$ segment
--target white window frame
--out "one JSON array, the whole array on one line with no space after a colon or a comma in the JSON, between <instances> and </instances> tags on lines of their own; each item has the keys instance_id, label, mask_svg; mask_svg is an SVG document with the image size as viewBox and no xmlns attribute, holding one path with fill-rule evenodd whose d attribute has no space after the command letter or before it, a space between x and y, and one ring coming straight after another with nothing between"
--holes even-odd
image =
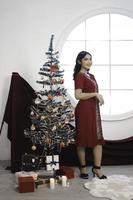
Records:
<instances>
[{"instance_id":1,"label":"white window frame","mask_svg":"<svg viewBox=\"0 0 133 200\"><path fill-rule=\"evenodd\" d=\"M68 36L74 28L80 24L82 22L87 19L100 14L109 14L107 13L119 14L124 15L128 17L133 18L133 13L128 10L121 9L115 8L101 8L103 9L94 10L82 16L81 16L77 19L72 22L67 26L57 41L56 45L56 49L58 49L61 56L62 50L62 48ZM125 113L112 115L102 115L102 120L105 121L118 121L126 119L131 118L133 117L133 110L130 111ZM71 97L69 94L70 100L71 100L74 107L76 106L75 102Z\"/></svg>"}]
</instances>

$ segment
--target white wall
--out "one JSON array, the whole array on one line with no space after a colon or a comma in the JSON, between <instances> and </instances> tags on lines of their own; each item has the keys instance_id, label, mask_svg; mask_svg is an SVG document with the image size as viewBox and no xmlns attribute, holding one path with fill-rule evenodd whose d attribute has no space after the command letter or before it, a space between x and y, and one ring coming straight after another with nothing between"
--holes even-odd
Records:
<instances>
[{"instance_id":1,"label":"white wall","mask_svg":"<svg viewBox=\"0 0 133 200\"><path fill-rule=\"evenodd\" d=\"M66 29L69 27L78 19L82 18L89 13L91 13L102 10L106 8L113 9L122 9L127 13L129 12L132 16L133 8L133 1L131 0L88 0L54 0L56 1L48 0L0 0L0 29L1 27L0 36L0 72L1 76L0 83L0 94L1 98L0 109L0 124L3 116L8 94L12 72L15 71L17 72L29 82L34 89L37 89L37 85L36 82L38 75L39 68L43 65L46 60L45 55L45 51L48 49L49 41L51 34L55 35L54 43L57 50L61 50L62 43L69 29ZM131 118L127 120L109 122L111 121L103 121L104 135L106 139L117 139L125 138L132 135L133 129L133 119ZM6 160L10 158L10 143L7 139L7 128L5 125L2 132L2 134L0 137L0 160Z\"/></svg>"}]
</instances>

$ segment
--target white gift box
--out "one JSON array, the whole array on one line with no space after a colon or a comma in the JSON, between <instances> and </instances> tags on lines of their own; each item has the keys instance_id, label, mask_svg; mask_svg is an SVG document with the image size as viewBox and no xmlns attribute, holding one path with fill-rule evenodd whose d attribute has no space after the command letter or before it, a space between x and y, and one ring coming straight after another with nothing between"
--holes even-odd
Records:
<instances>
[{"instance_id":1,"label":"white gift box","mask_svg":"<svg viewBox=\"0 0 133 200\"><path fill-rule=\"evenodd\" d=\"M51 156L46 156L46 170L58 170L59 168L59 155L49 155Z\"/></svg>"}]
</instances>

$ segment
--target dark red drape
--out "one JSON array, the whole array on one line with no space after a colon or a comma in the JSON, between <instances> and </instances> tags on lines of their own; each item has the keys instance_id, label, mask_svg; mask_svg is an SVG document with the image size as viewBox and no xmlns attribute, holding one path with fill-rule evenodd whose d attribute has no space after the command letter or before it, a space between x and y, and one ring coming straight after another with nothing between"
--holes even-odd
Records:
<instances>
[{"instance_id":1,"label":"dark red drape","mask_svg":"<svg viewBox=\"0 0 133 200\"><path fill-rule=\"evenodd\" d=\"M133 164L133 137L130 137L125 139L119 140L105 140L106 143L105 144L103 147L103 152L102 165L122 165ZM63 165L74 166L79 165L79 163L76 151L76 147L73 143L71 146L70 144L67 148L63 148L60 155L60 163ZM88 148L87 150L86 148L86 156L87 164L92 165L93 165L93 158L92 149Z\"/></svg>"},{"instance_id":2,"label":"dark red drape","mask_svg":"<svg viewBox=\"0 0 133 200\"><path fill-rule=\"evenodd\" d=\"M14 72L12 74L11 81L7 103L5 109L1 130L2 130L3 123L6 122L8 125L8 131L7 136L8 138L11 142L11 171L14 172L19 171L21 167L21 158L22 154L26 151L26 140L24 136L24 129L30 126L30 105L32 104L32 100L36 97L35 91L33 89L18 73Z\"/></svg>"}]
</instances>

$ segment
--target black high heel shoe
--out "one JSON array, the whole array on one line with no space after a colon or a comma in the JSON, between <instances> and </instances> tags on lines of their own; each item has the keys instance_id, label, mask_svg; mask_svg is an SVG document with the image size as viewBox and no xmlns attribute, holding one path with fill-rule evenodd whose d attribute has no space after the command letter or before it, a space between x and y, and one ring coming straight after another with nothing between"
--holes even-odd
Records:
<instances>
[{"instance_id":1,"label":"black high heel shoe","mask_svg":"<svg viewBox=\"0 0 133 200\"><path fill-rule=\"evenodd\" d=\"M87 179L89 178L89 175L86 173L80 173L80 178ZM85 168L86 166L87 165L82 165L78 168L81 170L81 168Z\"/></svg>"},{"instance_id":2,"label":"black high heel shoe","mask_svg":"<svg viewBox=\"0 0 133 200\"><path fill-rule=\"evenodd\" d=\"M94 165L92 169L93 177L97 176L99 179L107 179L107 176L103 175L100 176L97 172L94 171L94 169L100 169L102 167L95 166Z\"/></svg>"}]
</instances>

